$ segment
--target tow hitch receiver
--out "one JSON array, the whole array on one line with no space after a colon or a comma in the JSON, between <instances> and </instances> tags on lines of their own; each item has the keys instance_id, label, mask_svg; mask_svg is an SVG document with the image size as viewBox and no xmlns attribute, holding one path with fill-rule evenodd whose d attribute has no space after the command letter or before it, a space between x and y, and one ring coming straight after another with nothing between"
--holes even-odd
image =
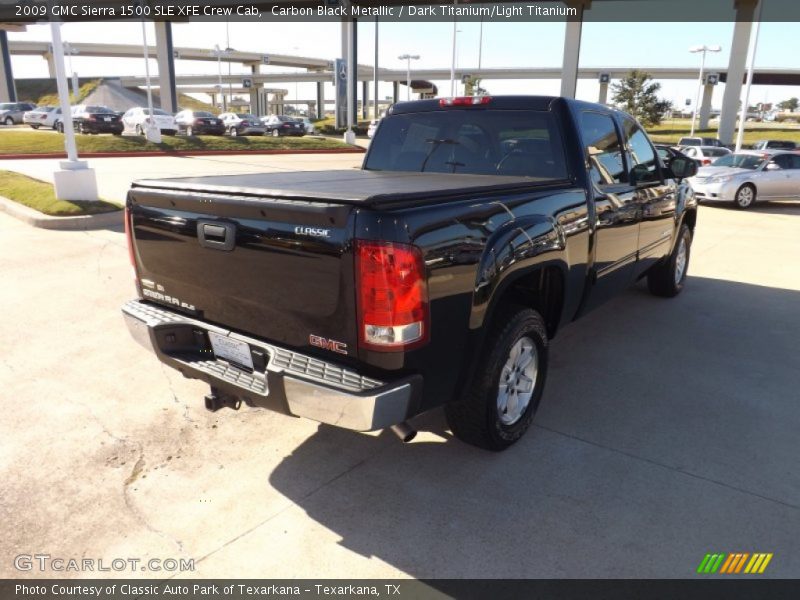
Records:
<instances>
[{"instance_id":1,"label":"tow hitch receiver","mask_svg":"<svg viewBox=\"0 0 800 600\"><path fill-rule=\"evenodd\" d=\"M240 399L220 393L217 388L211 387L211 393L205 396L205 408L211 412L215 412L223 408L227 407L238 411L242 403Z\"/></svg>"}]
</instances>

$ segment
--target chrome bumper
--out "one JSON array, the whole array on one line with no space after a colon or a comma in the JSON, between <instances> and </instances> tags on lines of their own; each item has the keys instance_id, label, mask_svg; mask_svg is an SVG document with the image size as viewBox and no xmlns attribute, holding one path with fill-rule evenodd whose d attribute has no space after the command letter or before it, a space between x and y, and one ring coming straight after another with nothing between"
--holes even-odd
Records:
<instances>
[{"instance_id":1,"label":"chrome bumper","mask_svg":"<svg viewBox=\"0 0 800 600\"><path fill-rule=\"evenodd\" d=\"M408 377L389 383L366 377L345 368L212 325L155 305L135 300L123 306L122 311L127 325L134 339L144 347L153 351L162 362L179 370L187 377L204 380L212 386L253 406L260 406L348 429L360 431L379 430L401 422L411 417L418 403L422 382L419 376ZM263 356L263 368L258 366L250 373L213 356L207 341L209 331L248 343L254 356Z\"/></svg>"}]
</instances>

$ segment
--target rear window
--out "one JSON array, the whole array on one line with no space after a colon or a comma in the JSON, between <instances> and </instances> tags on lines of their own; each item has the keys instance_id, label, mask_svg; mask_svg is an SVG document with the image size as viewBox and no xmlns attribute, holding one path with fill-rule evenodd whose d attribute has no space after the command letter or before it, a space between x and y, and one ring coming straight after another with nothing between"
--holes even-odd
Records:
<instances>
[{"instance_id":1,"label":"rear window","mask_svg":"<svg viewBox=\"0 0 800 600\"><path fill-rule=\"evenodd\" d=\"M403 171L519 176L541 179L566 179L567 173L563 147L557 125L550 113L526 110L475 110L465 109L394 115L384 118L370 148L365 167L370 170Z\"/></svg>"},{"instance_id":2,"label":"rear window","mask_svg":"<svg viewBox=\"0 0 800 600\"><path fill-rule=\"evenodd\" d=\"M708 156L715 157L726 156L730 152L723 148L703 148L703 153Z\"/></svg>"},{"instance_id":3,"label":"rear window","mask_svg":"<svg viewBox=\"0 0 800 600\"><path fill-rule=\"evenodd\" d=\"M794 149L797 145L793 142L789 141L785 141L773 140L775 141L770 141L766 143L766 148L777 149Z\"/></svg>"}]
</instances>

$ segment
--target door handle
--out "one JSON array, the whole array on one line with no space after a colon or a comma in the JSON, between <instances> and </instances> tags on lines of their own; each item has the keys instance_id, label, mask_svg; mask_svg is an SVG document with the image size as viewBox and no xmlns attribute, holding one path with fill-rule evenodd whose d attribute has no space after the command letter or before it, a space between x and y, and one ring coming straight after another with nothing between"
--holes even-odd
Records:
<instances>
[{"instance_id":1,"label":"door handle","mask_svg":"<svg viewBox=\"0 0 800 600\"><path fill-rule=\"evenodd\" d=\"M207 221L199 220L197 223L197 235L200 245L207 248L224 251L229 251L234 248L236 240L236 228L235 224L216 221Z\"/></svg>"}]
</instances>

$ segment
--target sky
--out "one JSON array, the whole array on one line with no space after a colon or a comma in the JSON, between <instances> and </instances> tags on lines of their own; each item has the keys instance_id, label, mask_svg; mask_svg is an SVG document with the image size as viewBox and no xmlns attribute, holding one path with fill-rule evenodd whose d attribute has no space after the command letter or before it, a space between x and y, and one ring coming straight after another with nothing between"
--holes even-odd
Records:
<instances>
[{"instance_id":1,"label":"sky","mask_svg":"<svg viewBox=\"0 0 800 600\"><path fill-rule=\"evenodd\" d=\"M630 23L586 22L583 26L580 65L586 67L699 67L700 55L688 53L689 46L701 44L722 46L722 52L708 55L707 69L727 68L734 24L729 22L711 23ZM565 24L527 22L505 23L483 23L482 64L486 67L557 67L561 66ZM340 51L340 24L320 22L290 23L253 23L230 22L230 46L238 50L282 54L291 54L330 59L337 57ZM401 70L406 65L396 57L405 53L419 54L421 59L412 63L413 67L450 68L453 23L381 23L379 30L379 66ZM755 68L799 68L800 44L797 23L764 22L761 27ZM109 23L68 23L63 26L62 36L65 41L141 44L141 24L137 22L113 22ZM214 44L226 45L226 22L173 24L174 46L213 48ZM144 59L106 59L75 56L71 66L82 77L134 75L144 75ZM559 80L536 80L513 81L487 80L482 85L494 94L559 94ZM462 67L477 66L480 40L480 24L476 22L458 23L458 65ZM694 100L698 81L663 80L660 96L683 108L686 99ZM753 86L750 103L781 101L800 94L800 86ZM12 61L15 78L48 77L46 62L38 57L13 56ZM359 23L359 63L372 65L374 54L374 22ZM179 61L175 62L177 74L212 74L217 72L214 62ZM11 40L50 40L50 25L34 25L25 32L8 33ZM315 97L314 83L276 84L287 89L289 103L293 98L310 99ZM595 102L599 93L597 81L579 80L576 97ZM720 84L714 92L713 107L720 109L724 85ZM437 81L441 95L449 93L449 81ZM391 96L391 84L381 84L380 97ZM246 74L248 67L234 64L232 73ZM149 42L154 43L153 27L148 24ZM334 97L331 87L325 91L327 99ZM151 63L151 74L158 71L154 59Z\"/></svg>"}]
</instances>

